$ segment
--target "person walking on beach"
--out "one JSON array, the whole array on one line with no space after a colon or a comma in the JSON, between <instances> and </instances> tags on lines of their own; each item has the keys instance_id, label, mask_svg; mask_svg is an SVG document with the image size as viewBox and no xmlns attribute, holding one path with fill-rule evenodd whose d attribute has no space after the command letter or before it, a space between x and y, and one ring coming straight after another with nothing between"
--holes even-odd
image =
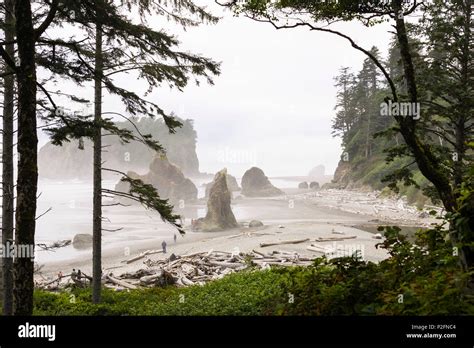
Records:
<instances>
[{"instance_id":1,"label":"person walking on beach","mask_svg":"<svg viewBox=\"0 0 474 348\"><path fill-rule=\"evenodd\" d=\"M71 279L75 282L77 278L77 274L75 269L72 269L71 276L70 274Z\"/></svg>"},{"instance_id":2,"label":"person walking on beach","mask_svg":"<svg viewBox=\"0 0 474 348\"><path fill-rule=\"evenodd\" d=\"M174 235L174 243L178 242L177 241L177 237L175 233Z\"/></svg>"},{"instance_id":3,"label":"person walking on beach","mask_svg":"<svg viewBox=\"0 0 474 348\"><path fill-rule=\"evenodd\" d=\"M166 254L166 248L167 244L166 241L163 241L162 243L163 253Z\"/></svg>"}]
</instances>

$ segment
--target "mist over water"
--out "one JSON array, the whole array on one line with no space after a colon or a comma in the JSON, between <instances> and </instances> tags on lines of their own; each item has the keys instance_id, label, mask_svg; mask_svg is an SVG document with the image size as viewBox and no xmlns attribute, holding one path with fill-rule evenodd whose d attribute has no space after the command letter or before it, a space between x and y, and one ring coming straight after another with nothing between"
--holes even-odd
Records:
<instances>
[{"instance_id":1,"label":"mist over water","mask_svg":"<svg viewBox=\"0 0 474 348\"><path fill-rule=\"evenodd\" d=\"M38 191L42 193L38 201L38 216L50 208L52 209L37 221L36 238L38 243L48 244L60 240L73 239L76 234L92 234L92 182L80 181L60 181L40 180ZM131 205L127 207L115 206L103 207L104 220L103 229L115 230L123 227L123 230L111 232L103 231L103 244L105 249L110 246L128 242L132 240L145 239L159 236L172 238L174 232L172 228L162 222L158 214L147 210L137 205ZM36 255L39 262L54 259L66 259L77 254L86 253L91 253L91 249L83 250L78 250L71 246L58 249L54 252L38 251ZM110 189L114 188L116 181L104 181L103 186ZM112 199L104 198L103 204L112 204Z\"/></svg>"},{"instance_id":2,"label":"mist over water","mask_svg":"<svg viewBox=\"0 0 474 348\"><path fill-rule=\"evenodd\" d=\"M61 240L73 239L76 234L92 234L92 181L73 180L65 181L39 180L39 191L41 195L38 201L37 216L41 215L51 208L52 209L37 220L36 237L37 243L49 244ZM122 229L117 231L103 231L103 250L114 247L128 245L133 241L153 239L161 239L171 242L176 231L169 225L163 222L158 213L150 211L139 205L131 205L126 207L118 206L103 207L103 213L104 217L103 228L109 230ZM91 254L91 249L78 250L71 245L54 251L44 251L39 248L36 249L36 260L40 262L66 260L75 256ZM205 216L206 212L205 203L187 205L183 208L176 207L175 211L184 217L184 224L190 224L190 220ZM235 206L233 210L237 219L248 219L255 215L254 209L244 206ZM297 188L297 181L275 179L271 181L280 188ZM205 192L204 184L210 181L209 179L192 179L198 189L198 198L204 197ZM107 189L113 189L117 182L112 180L104 180L103 187ZM112 203L113 199L103 198L103 205ZM240 178L237 179L240 185Z\"/></svg>"}]
</instances>

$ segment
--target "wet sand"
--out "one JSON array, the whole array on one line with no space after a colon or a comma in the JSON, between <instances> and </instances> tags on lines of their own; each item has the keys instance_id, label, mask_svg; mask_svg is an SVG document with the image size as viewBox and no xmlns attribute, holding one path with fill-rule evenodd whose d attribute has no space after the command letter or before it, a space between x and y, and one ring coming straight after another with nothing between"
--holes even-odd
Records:
<instances>
[{"instance_id":1,"label":"wet sand","mask_svg":"<svg viewBox=\"0 0 474 348\"><path fill-rule=\"evenodd\" d=\"M289 189L286 196L267 198L239 198L234 200L232 206L234 213L242 227L222 232L202 233L191 232L189 224L192 217L202 216L205 211L205 202L202 200L195 204L186 207L183 211L187 233L183 236L177 235L177 243L173 242L174 230L154 217L144 222L117 232L104 232L103 265L104 272L123 273L147 267L142 263L147 259L167 258L171 253L181 255L212 250L234 252L247 252L253 249L268 252L279 250L296 252L303 256L319 256L323 254L306 249L318 237L356 236L356 238L334 242L318 242L319 245L335 249L342 248L346 250L361 249L363 259L377 262L388 256L386 252L374 246L382 240L373 238L374 234L350 226L374 224L387 220L396 223L393 214L385 216L378 211L371 213L365 206L357 211L361 207L360 196L346 192L344 197L353 197L354 203L345 201L344 209L331 203L342 192L309 192L305 190ZM66 274L74 268L79 269L87 274L91 274L91 261L92 253L90 248L82 251L73 250L71 246L55 251L61 254L48 257L46 251L39 251L38 263L43 266L40 277L52 277L60 271ZM164 239L167 243L167 254L155 254L127 265L122 262L147 250L161 249L161 244ZM260 248L260 243L266 243L301 239L310 238L309 242ZM124 215L115 215L117 226L126 221L129 214L139 214L133 208ZM260 228L247 228L248 222L254 219L262 221L265 226ZM409 222L420 225L429 221L414 218ZM379 205L387 205L387 201L381 201ZM348 212L349 207L356 212Z\"/></svg>"}]
</instances>

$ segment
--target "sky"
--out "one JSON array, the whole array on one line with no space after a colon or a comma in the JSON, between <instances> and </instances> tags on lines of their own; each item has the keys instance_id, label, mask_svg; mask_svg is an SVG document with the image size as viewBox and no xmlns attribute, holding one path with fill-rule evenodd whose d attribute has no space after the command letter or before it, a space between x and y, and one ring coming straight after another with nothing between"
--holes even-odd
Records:
<instances>
[{"instance_id":1,"label":"sky","mask_svg":"<svg viewBox=\"0 0 474 348\"><path fill-rule=\"evenodd\" d=\"M306 29L275 30L270 24L255 22L248 18L236 17L208 0L210 12L222 17L218 24L190 28L184 31L176 24L166 24L166 30L178 37L184 50L204 55L222 63L221 68L222 73L214 79L214 86L203 83L198 87L191 83L182 93L164 86L154 91L146 98L183 118L193 119L198 136L197 150L201 172L214 173L225 166L232 175L240 176L250 167L257 166L263 169L267 176L296 176L305 175L316 165L323 164L326 168L326 174L333 174L341 154L340 139L331 137L331 126L336 98L334 79L342 66L350 66L357 72L361 67L365 56L351 47L346 40L327 33L311 32ZM332 27L350 35L359 44L368 49L375 45L385 55L390 37L390 26L383 24L368 29L357 22L336 24ZM130 75L116 77L117 84L139 91L145 91L146 83ZM104 111L117 110L117 98L104 96ZM152 26L163 24L163 17L149 20ZM42 144L46 141L43 135Z\"/></svg>"}]
</instances>

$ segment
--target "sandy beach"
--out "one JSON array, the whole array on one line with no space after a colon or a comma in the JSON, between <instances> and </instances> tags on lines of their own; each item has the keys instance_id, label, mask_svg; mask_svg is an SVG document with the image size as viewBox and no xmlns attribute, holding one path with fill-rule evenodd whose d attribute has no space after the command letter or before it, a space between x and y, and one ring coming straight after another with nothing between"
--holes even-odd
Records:
<instances>
[{"instance_id":1,"label":"sandy beach","mask_svg":"<svg viewBox=\"0 0 474 348\"><path fill-rule=\"evenodd\" d=\"M284 196L268 198L245 198L240 196L233 200L232 208L241 227L223 232L191 232L190 227L190 218L185 219L187 233L183 236L177 235L177 241L172 240L175 233L171 227L157 220L152 222L159 228L168 230L165 238L161 235L154 235L152 230L145 233L139 229L130 231L123 230L103 252L103 271L119 274L145 268L144 261L166 258L171 254L184 255L197 252L220 251L245 253L254 250L268 253L274 250L296 252L300 255L312 257L321 256L322 252L311 251L306 248L318 237L353 237L344 241L319 242L318 245L334 250L360 250L362 257L366 260L377 262L388 256L385 251L374 246L382 240L374 238L374 234L353 226L367 225L392 224L418 226L426 226L436 221L431 218L419 218L420 212L398 200L377 198L376 193L368 193L338 190L328 190L314 191L294 189L287 189ZM48 261L38 263L42 270L35 276L38 280L53 277L60 271L67 275L73 268L79 269L87 274L91 274L91 248L74 253L68 258L49 258L42 254L40 258ZM167 254L157 253L128 264L122 262L145 251L160 249L164 239L167 243ZM261 248L260 243L270 243L300 239L310 239L306 242L297 244L287 244ZM205 201L201 200L194 205L186 207L187 211L198 212L201 216L205 211ZM262 221L265 226L257 228L248 228L248 223L253 219ZM66 253L69 246L56 251ZM38 251L38 253L51 253L54 251ZM399 218L395 219L395 211Z\"/></svg>"}]
</instances>

